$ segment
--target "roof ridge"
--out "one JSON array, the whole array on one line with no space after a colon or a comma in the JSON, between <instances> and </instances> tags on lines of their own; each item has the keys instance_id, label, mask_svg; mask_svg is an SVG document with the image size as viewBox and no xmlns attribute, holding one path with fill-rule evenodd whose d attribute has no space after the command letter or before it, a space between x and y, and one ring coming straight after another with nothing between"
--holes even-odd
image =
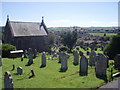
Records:
<instances>
[{"instance_id":1,"label":"roof ridge","mask_svg":"<svg viewBox=\"0 0 120 90\"><path fill-rule=\"evenodd\" d=\"M8 22L19 23L37 23L41 24L41 22L32 22L26 21L28 22L20 21L10 21Z\"/></svg>"}]
</instances>

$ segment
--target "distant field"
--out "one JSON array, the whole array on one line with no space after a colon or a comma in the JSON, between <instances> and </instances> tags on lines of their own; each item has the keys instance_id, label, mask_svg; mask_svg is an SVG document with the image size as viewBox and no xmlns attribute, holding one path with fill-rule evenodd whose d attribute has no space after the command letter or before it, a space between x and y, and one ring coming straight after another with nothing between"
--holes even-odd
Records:
<instances>
[{"instance_id":1,"label":"distant field","mask_svg":"<svg viewBox=\"0 0 120 90\"><path fill-rule=\"evenodd\" d=\"M102 36L105 34L103 33L88 33L92 35L97 35ZM106 33L107 36L111 36L116 35L116 33Z\"/></svg>"}]
</instances>

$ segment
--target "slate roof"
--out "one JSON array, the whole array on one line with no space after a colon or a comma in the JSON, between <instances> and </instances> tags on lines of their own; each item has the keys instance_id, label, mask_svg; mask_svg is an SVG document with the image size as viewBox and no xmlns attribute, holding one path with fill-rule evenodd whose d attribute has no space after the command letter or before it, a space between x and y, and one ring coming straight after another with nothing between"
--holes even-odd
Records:
<instances>
[{"instance_id":1,"label":"slate roof","mask_svg":"<svg viewBox=\"0 0 120 90\"><path fill-rule=\"evenodd\" d=\"M40 23L32 22L23 22L9 21L10 26L14 37L25 36L44 36L48 34L47 28L46 27L44 23L45 22Z\"/></svg>"}]
</instances>

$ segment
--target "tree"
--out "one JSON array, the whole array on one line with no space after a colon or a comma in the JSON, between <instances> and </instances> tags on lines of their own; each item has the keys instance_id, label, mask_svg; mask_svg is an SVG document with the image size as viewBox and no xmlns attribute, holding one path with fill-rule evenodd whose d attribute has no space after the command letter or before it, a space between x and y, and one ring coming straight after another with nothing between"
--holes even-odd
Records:
<instances>
[{"instance_id":1,"label":"tree","mask_svg":"<svg viewBox=\"0 0 120 90\"><path fill-rule=\"evenodd\" d=\"M109 41L111 42L107 44L104 50L104 54L105 52L109 57L110 59L114 59L114 58L116 54L120 54L120 34L116 34L118 35L113 36L111 40Z\"/></svg>"},{"instance_id":2,"label":"tree","mask_svg":"<svg viewBox=\"0 0 120 90\"><path fill-rule=\"evenodd\" d=\"M63 32L61 35L61 39L62 37L61 42L70 49L70 53L77 40L77 30L73 30L75 31L71 31Z\"/></svg>"}]
</instances>

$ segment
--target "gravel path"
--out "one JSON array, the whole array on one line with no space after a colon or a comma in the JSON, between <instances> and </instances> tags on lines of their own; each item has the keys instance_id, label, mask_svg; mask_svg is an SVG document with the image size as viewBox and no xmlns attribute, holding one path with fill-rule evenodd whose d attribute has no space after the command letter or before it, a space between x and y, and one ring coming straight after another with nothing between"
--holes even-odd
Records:
<instances>
[{"instance_id":1,"label":"gravel path","mask_svg":"<svg viewBox=\"0 0 120 90\"><path fill-rule=\"evenodd\" d=\"M120 78L117 80L115 80L99 88L101 90L105 89L106 88L110 89L111 90L120 90Z\"/></svg>"}]
</instances>

